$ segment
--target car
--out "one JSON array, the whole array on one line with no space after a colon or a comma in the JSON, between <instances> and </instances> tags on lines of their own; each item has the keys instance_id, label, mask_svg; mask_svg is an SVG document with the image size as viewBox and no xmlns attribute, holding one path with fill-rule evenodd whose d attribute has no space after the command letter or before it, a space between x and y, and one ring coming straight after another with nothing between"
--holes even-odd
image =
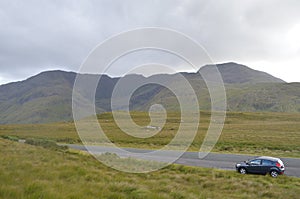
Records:
<instances>
[{"instance_id":1,"label":"car","mask_svg":"<svg viewBox=\"0 0 300 199\"><path fill-rule=\"evenodd\" d=\"M280 175L284 174L285 170L285 167L282 161L278 158L265 156L260 156L262 157L258 157L251 160L246 161L239 163L236 164L236 169L239 173L244 174L250 173L255 174L264 174L262 175L270 174L270 176L275 178L276 177L279 175Z\"/></svg>"}]
</instances>

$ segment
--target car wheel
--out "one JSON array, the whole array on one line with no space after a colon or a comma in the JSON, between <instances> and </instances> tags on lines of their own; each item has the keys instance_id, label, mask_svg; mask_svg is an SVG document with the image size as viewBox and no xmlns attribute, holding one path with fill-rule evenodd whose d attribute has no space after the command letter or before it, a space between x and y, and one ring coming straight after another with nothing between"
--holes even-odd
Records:
<instances>
[{"instance_id":1,"label":"car wheel","mask_svg":"<svg viewBox=\"0 0 300 199\"><path fill-rule=\"evenodd\" d=\"M246 174L247 172L245 168L240 168L239 171L240 174Z\"/></svg>"},{"instance_id":2,"label":"car wheel","mask_svg":"<svg viewBox=\"0 0 300 199\"><path fill-rule=\"evenodd\" d=\"M271 171L270 174L271 177L276 178L278 176L278 172L276 171Z\"/></svg>"}]
</instances>

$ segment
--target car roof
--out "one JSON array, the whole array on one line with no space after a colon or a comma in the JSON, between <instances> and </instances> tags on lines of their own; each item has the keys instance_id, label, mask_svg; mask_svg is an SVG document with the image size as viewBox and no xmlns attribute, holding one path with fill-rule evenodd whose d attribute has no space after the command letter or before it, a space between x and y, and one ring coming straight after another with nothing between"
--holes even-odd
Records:
<instances>
[{"instance_id":1,"label":"car roof","mask_svg":"<svg viewBox=\"0 0 300 199\"><path fill-rule=\"evenodd\" d=\"M267 156L261 156L255 159L264 159L274 161L280 161L280 159L278 158Z\"/></svg>"}]
</instances>

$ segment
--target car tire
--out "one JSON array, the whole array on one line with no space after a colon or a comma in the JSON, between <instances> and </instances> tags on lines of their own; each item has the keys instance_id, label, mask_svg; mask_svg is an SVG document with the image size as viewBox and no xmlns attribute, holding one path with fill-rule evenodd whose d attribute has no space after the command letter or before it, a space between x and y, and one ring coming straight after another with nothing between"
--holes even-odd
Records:
<instances>
[{"instance_id":1,"label":"car tire","mask_svg":"<svg viewBox=\"0 0 300 199\"><path fill-rule=\"evenodd\" d=\"M246 174L247 173L246 169L242 167L243 168L241 168L238 170L240 174Z\"/></svg>"},{"instance_id":2,"label":"car tire","mask_svg":"<svg viewBox=\"0 0 300 199\"><path fill-rule=\"evenodd\" d=\"M270 176L274 178L278 177L279 173L277 171L273 170L271 171L270 172Z\"/></svg>"}]
</instances>

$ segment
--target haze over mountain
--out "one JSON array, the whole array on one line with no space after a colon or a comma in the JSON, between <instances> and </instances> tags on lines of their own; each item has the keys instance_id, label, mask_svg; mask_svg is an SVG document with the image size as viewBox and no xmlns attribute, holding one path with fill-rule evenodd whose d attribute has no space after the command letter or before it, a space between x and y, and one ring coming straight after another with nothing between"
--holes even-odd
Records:
<instances>
[{"instance_id":1,"label":"haze over mountain","mask_svg":"<svg viewBox=\"0 0 300 199\"><path fill-rule=\"evenodd\" d=\"M74 82L77 74L73 72L57 71L46 71L23 81L8 84L0 86L0 124L13 123L41 123L72 120L72 91ZM286 83L282 80L272 76L266 73L254 70L246 66L234 63L217 64L217 66L223 78L225 84L227 95L227 110L232 111L265 111L288 112L300 112L300 83ZM176 98L169 89L156 84L148 84L137 89L131 97L130 104L131 110L147 110L151 104L160 103L168 110L178 110L179 106L178 102ZM106 75L102 75L95 95L96 103L96 109L98 113L111 111L111 98L114 87L120 78L112 78ZM197 94L201 110L210 110L210 100L207 88L199 73L181 73L190 83ZM180 88L180 82L177 81L180 74L161 74L151 76L147 78L141 75L129 75L124 78L128 84L134 84L141 85L148 82L155 82L156 80L165 81L174 84ZM77 94L82 101L86 102L85 87ZM88 79L99 78L99 75L85 74L79 74ZM200 72L204 71L208 73L211 67L208 65L201 68ZM122 104L118 109L123 109Z\"/></svg>"}]
</instances>

